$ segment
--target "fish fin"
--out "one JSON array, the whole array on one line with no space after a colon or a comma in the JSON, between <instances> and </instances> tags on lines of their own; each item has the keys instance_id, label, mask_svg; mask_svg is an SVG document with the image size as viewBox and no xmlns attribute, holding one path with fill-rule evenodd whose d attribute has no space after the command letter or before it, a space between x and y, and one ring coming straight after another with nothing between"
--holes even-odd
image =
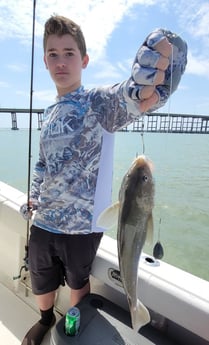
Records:
<instances>
[{"instance_id":1,"label":"fish fin","mask_svg":"<svg viewBox=\"0 0 209 345\"><path fill-rule=\"evenodd\" d=\"M151 244L153 243L153 240L154 226L153 218L152 214L151 214L148 219L147 227L146 242L146 243Z\"/></svg>"},{"instance_id":2,"label":"fish fin","mask_svg":"<svg viewBox=\"0 0 209 345\"><path fill-rule=\"evenodd\" d=\"M133 308L131 314L132 326L134 330L138 332L139 329L145 325L150 322L150 315L148 310L142 303L139 299L137 299L137 303L136 308Z\"/></svg>"},{"instance_id":3,"label":"fish fin","mask_svg":"<svg viewBox=\"0 0 209 345\"><path fill-rule=\"evenodd\" d=\"M119 207L119 201L109 207L104 210L99 216L96 223L97 226L100 227L108 229L112 227L117 224L118 219Z\"/></svg>"}]
</instances>

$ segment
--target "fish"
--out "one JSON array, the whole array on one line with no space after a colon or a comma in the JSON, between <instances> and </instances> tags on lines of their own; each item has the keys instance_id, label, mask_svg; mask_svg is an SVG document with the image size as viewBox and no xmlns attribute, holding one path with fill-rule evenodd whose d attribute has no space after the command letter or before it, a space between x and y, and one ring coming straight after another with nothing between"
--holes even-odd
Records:
<instances>
[{"instance_id":1,"label":"fish","mask_svg":"<svg viewBox=\"0 0 209 345\"><path fill-rule=\"evenodd\" d=\"M119 200L101 213L97 221L97 225L107 229L117 223L117 243L119 267L121 280L125 291L130 311L132 328L137 332L141 327L150 322L150 315L148 310L138 298L138 272L140 257L145 241L151 242L153 238L153 217L152 213L154 205L154 200L155 186L154 179L152 175L153 169L153 163L144 155L140 155L136 157L123 178L119 192Z\"/></svg>"}]
</instances>

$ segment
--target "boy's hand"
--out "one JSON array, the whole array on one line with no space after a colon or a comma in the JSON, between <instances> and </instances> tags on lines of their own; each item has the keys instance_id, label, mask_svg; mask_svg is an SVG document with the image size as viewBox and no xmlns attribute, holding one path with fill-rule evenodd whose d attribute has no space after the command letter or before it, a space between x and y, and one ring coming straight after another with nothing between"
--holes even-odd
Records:
<instances>
[{"instance_id":1,"label":"boy's hand","mask_svg":"<svg viewBox=\"0 0 209 345\"><path fill-rule=\"evenodd\" d=\"M32 218L32 207L30 206L26 203L22 205L21 204L20 211L20 212L23 218L28 221L29 220Z\"/></svg>"},{"instance_id":2,"label":"boy's hand","mask_svg":"<svg viewBox=\"0 0 209 345\"><path fill-rule=\"evenodd\" d=\"M129 87L131 99L141 100L139 107L140 107L140 112L152 111L164 105L171 93L176 90L186 66L187 60L187 45L180 37L167 30L159 29L150 34L138 51L135 58L132 69L132 75Z\"/></svg>"},{"instance_id":3,"label":"boy's hand","mask_svg":"<svg viewBox=\"0 0 209 345\"><path fill-rule=\"evenodd\" d=\"M33 212L33 211L37 209L37 203L35 200L34 204L32 201L29 201L29 205L28 203L26 203L22 205L21 205L20 209L20 213L24 219L28 221L32 218Z\"/></svg>"},{"instance_id":4,"label":"boy's hand","mask_svg":"<svg viewBox=\"0 0 209 345\"><path fill-rule=\"evenodd\" d=\"M141 102L140 100L139 109L141 113L142 113L146 112L155 106L159 103L159 96L157 92L155 91L153 91L152 95L146 99L142 100Z\"/></svg>"}]
</instances>

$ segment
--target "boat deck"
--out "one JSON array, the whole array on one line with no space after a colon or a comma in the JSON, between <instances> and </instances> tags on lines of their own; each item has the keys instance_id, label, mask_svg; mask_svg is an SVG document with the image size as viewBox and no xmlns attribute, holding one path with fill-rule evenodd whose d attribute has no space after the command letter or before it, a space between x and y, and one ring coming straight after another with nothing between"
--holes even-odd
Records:
<instances>
[{"instance_id":1,"label":"boat deck","mask_svg":"<svg viewBox=\"0 0 209 345\"><path fill-rule=\"evenodd\" d=\"M20 345L28 329L40 318L37 312L27 304L19 297L14 293L4 286L5 285L0 284L0 299L1 303L0 312L0 334L1 344L8 345ZM48 334L42 343L44 345L50 344L50 334Z\"/></svg>"},{"instance_id":2,"label":"boat deck","mask_svg":"<svg viewBox=\"0 0 209 345\"><path fill-rule=\"evenodd\" d=\"M39 318L38 312L21 298L13 292L8 289L4 285L0 284L0 298L1 302L0 315L0 336L1 340L4 345L20 345L24 336L28 330ZM111 309L102 311L103 315L99 316L100 327L101 326L101 318L104 320L104 313L106 312L110 313L105 321L102 321L106 323L105 328L110 327L106 321L108 319L108 323L114 331L114 338L112 343L108 344L109 345L113 344L118 345L154 345L152 344L161 345L175 345L179 344L166 337L163 333L156 330L149 326L146 326L141 329L140 334L135 335L131 328L125 324L129 318L128 313L119 307ZM42 343L42 345L53 345L54 338L60 323L62 322L62 318L57 313L57 326L52 329L52 340L51 337L51 333L47 334ZM86 339L86 334L84 338L80 337L75 343L72 337L72 344L84 345L86 344L90 344L90 342L82 339ZM63 343L57 342L55 344L63 345L67 344L63 339ZM106 329L105 332L97 330L97 333L104 333L105 339ZM119 335L120 328L122 329L123 326L123 332ZM93 317L95 323L97 318ZM92 327L96 330L94 323ZM119 326L114 324L119 322ZM100 344L100 342L95 342L95 344ZM88 334L92 334L89 330ZM90 345L94 345L93 341ZM117 317L117 322L115 318L115 317ZM124 337L125 334L126 340Z\"/></svg>"}]
</instances>

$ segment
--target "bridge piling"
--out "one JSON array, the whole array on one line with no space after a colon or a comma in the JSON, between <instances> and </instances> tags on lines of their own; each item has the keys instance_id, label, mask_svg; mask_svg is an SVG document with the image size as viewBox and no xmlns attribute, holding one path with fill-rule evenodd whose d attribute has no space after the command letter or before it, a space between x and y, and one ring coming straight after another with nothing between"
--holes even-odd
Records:
<instances>
[{"instance_id":1,"label":"bridge piling","mask_svg":"<svg viewBox=\"0 0 209 345\"><path fill-rule=\"evenodd\" d=\"M12 128L10 129L14 130L18 130L19 128L17 126L17 119L16 112L11 112L12 126Z\"/></svg>"}]
</instances>

